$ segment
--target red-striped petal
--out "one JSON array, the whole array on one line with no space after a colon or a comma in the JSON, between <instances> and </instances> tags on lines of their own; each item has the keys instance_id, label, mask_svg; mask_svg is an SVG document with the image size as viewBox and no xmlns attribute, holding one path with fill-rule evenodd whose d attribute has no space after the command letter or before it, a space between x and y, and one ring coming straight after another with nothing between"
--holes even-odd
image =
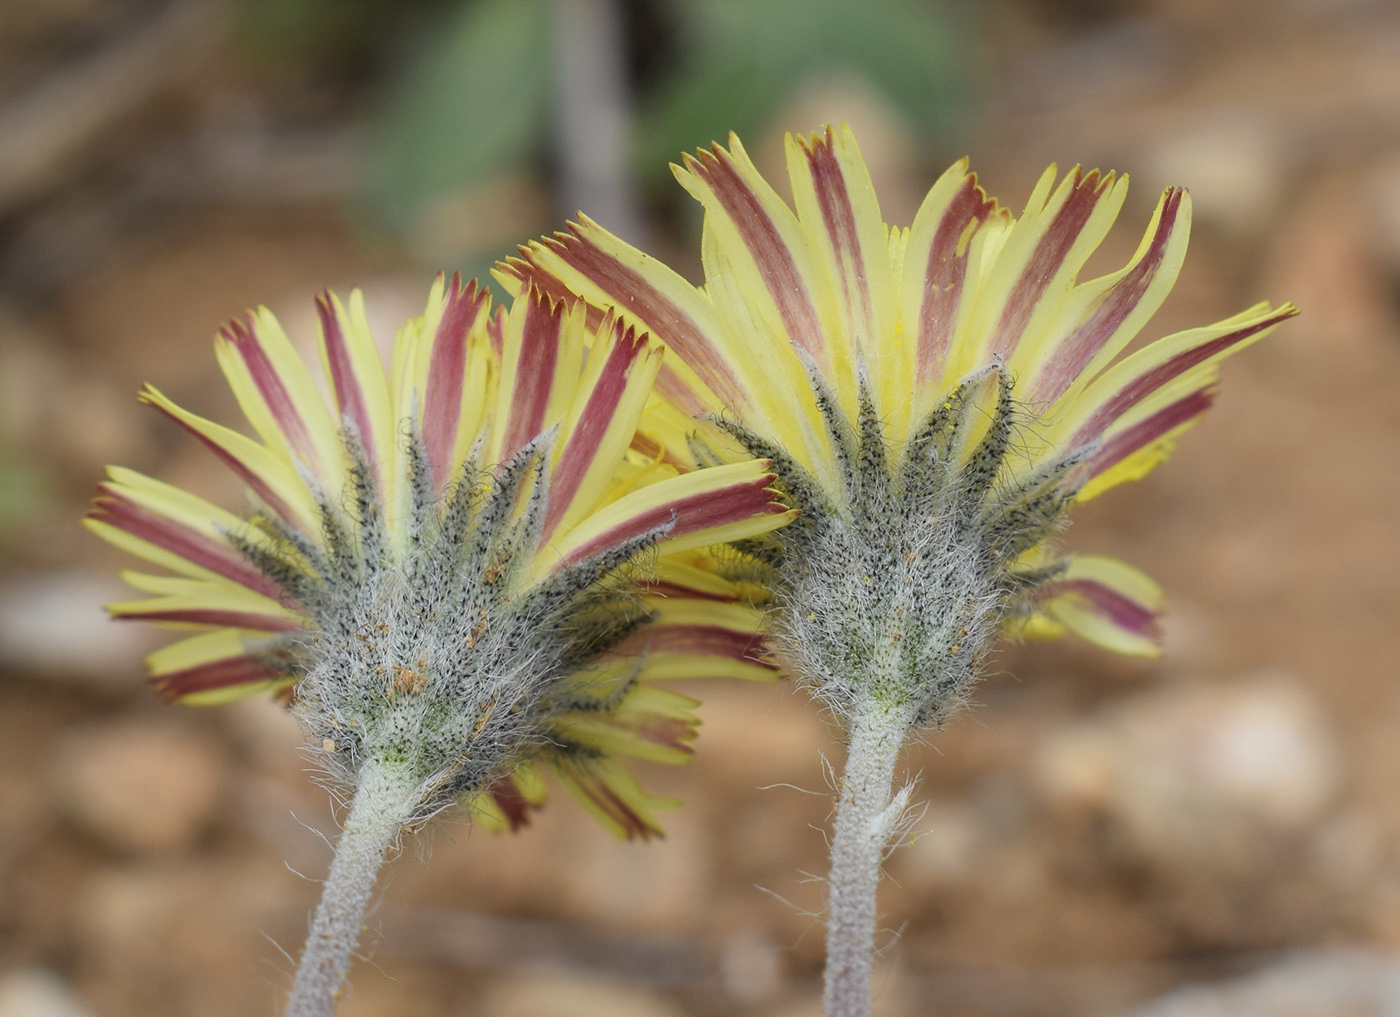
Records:
<instances>
[{"instance_id":1,"label":"red-striped petal","mask_svg":"<svg viewBox=\"0 0 1400 1017\"><path fill-rule=\"evenodd\" d=\"M667 623L649 627L635 634L618 647L617 652L625 654L646 652L725 657L763 665L767 650L762 635L756 632L744 632L716 625L694 625Z\"/></svg>"},{"instance_id":2,"label":"red-striped petal","mask_svg":"<svg viewBox=\"0 0 1400 1017\"><path fill-rule=\"evenodd\" d=\"M691 367L712 393L729 406L744 405L743 393L731 369L717 350L702 325L643 276L594 244L588 235L599 227L583 216L581 225L570 224L569 231L541 241L540 245L598 289L624 316L671 348ZM538 264L535 250L521 247L521 259L511 259L505 270L526 286L534 286L557 300L578 301L578 297L552 272ZM705 412L713 408L703 394L695 393L677 374L664 368L657 387L666 386L666 396L691 413ZM591 299L588 304L588 329L600 328L604 312Z\"/></svg>"},{"instance_id":3,"label":"red-striped petal","mask_svg":"<svg viewBox=\"0 0 1400 1017\"><path fill-rule=\"evenodd\" d=\"M793 252L755 193L738 172L732 155L716 143L711 149L699 151L696 157L685 156L685 167L708 187L735 228L753 260L783 322L786 335L793 344L824 364L828 360L822 328L806 282L793 257Z\"/></svg>"},{"instance_id":4,"label":"red-striped petal","mask_svg":"<svg viewBox=\"0 0 1400 1017\"><path fill-rule=\"evenodd\" d=\"M834 131L829 125L818 139L797 139L797 146L804 156L821 217L820 229L825 233L837 262L837 275L842 292L842 307L853 319L854 333L868 342L875 338L876 310L873 305L870 289L870 274L865 265L868 253L862 250L856 214L846 180L836 153Z\"/></svg>"},{"instance_id":5,"label":"red-striped petal","mask_svg":"<svg viewBox=\"0 0 1400 1017\"><path fill-rule=\"evenodd\" d=\"M555 389L560 383L571 385L576 384L577 378L560 378L558 368L565 336L564 324L568 311L565 302L555 301L537 290L517 301L511 314L523 314L522 341L499 459L501 463L507 462L531 441L540 435L548 424L546 417Z\"/></svg>"},{"instance_id":6,"label":"red-striped petal","mask_svg":"<svg viewBox=\"0 0 1400 1017\"><path fill-rule=\"evenodd\" d=\"M304 626L296 620L259 613L228 610L196 609L169 609L171 610L132 611L124 610L115 616L122 620L133 620L219 626L270 632L296 631Z\"/></svg>"},{"instance_id":7,"label":"red-striped petal","mask_svg":"<svg viewBox=\"0 0 1400 1017\"><path fill-rule=\"evenodd\" d=\"M1070 447L1081 447L1098 440L1115 421L1134 406L1168 383L1192 368L1258 335L1297 313L1296 307L1285 305L1261 320L1184 350L1135 376L1099 406L1078 429L1071 440Z\"/></svg>"},{"instance_id":8,"label":"red-striped petal","mask_svg":"<svg viewBox=\"0 0 1400 1017\"><path fill-rule=\"evenodd\" d=\"M206 534L139 505L124 496L118 487L105 483L97 486L104 495L95 499L88 516L109 524L139 539L163 548L195 565L208 570L270 598L279 599L283 593L234 548L211 538Z\"/></svg>"},{"instance_id":9,"label":"red-striped petal","mask_svg":"<svg viewBox=\"0 0 1400 1017\"><path fill-rule=\"evenodd\" d=\"M529 825L532 811L540 807L527 799L510 776L506 775L498 779L489 789L492 799L507 821L511 832L515 832Z\"/></svg>"},{"instance_id":10,"label":"red-striped petal","mask_svg":"<svg viewBox=\"0 0 1400 1017\"><path fill-rule=\"evenodd\" d=\"M1092 611L1118 628L1153 642L1160 642L1161 636L1159 612L1096 580L1085 578L1074 578L1046 584L1037 591L1037 599L1048 600L1059 596L1072 595Z\"/></svg>"},{"instance_id":11,"label":"red-striped petal","mask_svg":"<svg viewBox=\"0 0 1400 1017\"><path fill-rule=\"evenodd\" d=\"M1000 210L997 202L986 195L973 174L963 177L962 184L940 219L924 267L924 291L917 324L916 348L917 384L924 385L936 383L947 357L962 300L972 233Z\"/></svg>"},{"instance_id":12,"label":"red-striped petal","mask_svg":"<svg viewBox=\"0 0 1400 1017\"><path fill-rule=\"evenodd\" d=\"M1070 253L1099 201L1115 179L1112 172L1101 177L1097 170L1084 174L1076 167L1070 193L1040 240L1008 297L993 337L987 349L988 358L999 356L1008 360L1017 347L1037 305Z\"/></svg>"},{"instance_id":13,"label":"red-striped petal","mask_svg":"<svg viewBox=\"0 0 1400 1017\"><path fill-rule=\"evenodd\" d=\"M341 322L334 306L332 294L329 290L315 299L319 316L330 378L341 417L353 424L372 470L379 461L378 451L375 447L373 424L366 396L355 373L348 344Z\"/></svg>"},{"instance_id":14,"label":"red-striped petal","mask_svg":"<svg viewBox=\"0 0 1400 1017\"><path fill-rule=\"evenodd\" d=\"M263 477L229 449L205 435L165 407L156 399L143 392L139 398L141 402L154 407L192 436L239 477L242 482L253 491L262 502L285 521L299 528L303 525L300 518L283 499L278 496Z\"/></svg>"},{"instance_id":15,"label":"red-striped petal","mask_svg":"<svg viewBox=\"0 0 1400 1017\"><path fill-rule=\"evenodd\" d=\"M221 334L235 349L245 364L267 407L293 452L313 473L317 473L322 465L306 423L277 371L256 336L254 320L250 314L246 325L238 320L231 320L220 330Z\"/></svg>"},{"instance_id":16,"label":"red-striped petal","mask_svg":"<svg viewBox=\"0 0 1400 1017\"><path fill-rule=\"evenodd\" d=\"M786 513L789 509L774 500L770 485L774 477L767 475L754 480L715 490L705 491L660 505L632 517L572 550L559 566L566 566L588 559L661 527L672 524L666 536L673 539L702 529L714 528L764 515Z\"/></svg>"},{"instance_id":17,"label":"red-striped petal","mask_svg":"<svg viewBox=\"0 0 1400 1017\"><path fill-rule=\"evenodd\" d=\"M174 701L195 694L242 685L255 684L287 678L284 673L253 657L241 656L217 660L190 668L152 676L150 680L166 701Z\"/></svg>"},{"instance_id":18,"label":"red-striped petal","mask_svg":"<svg viewBox=\"0 0 1400 1017\"><path fill-rule=\"evenodd\" d=\"M451 480L453 452L456 444L466 370L470 334L489 301L489 293L473 280L463 287L460 275L454 273L446 299L446 304L433 339L423 411L423 438L435 483L440 493Z\"/></svg>"},{"instance_id":19,"label":"red-striped petal","mask_svg":"<svg viewBox=\"0 0 1400 1017\"><path fill-rule=\"evenodd\" d=\"M646 840L663 835L663 831L633 808L609 783L604 775L597 772L586 761L569 758L557 761L554 766L560 777L564 780L570 791L584 799L617 827L617 831L628 840L638 838Z\"/></svg>"},{"instance_id":20,"label":"red-striped petal","mask_svg":"<svg viewBox=\"0 0 1400 1017\"><path fill-rule=\"evenodd\" d=\"M1152 240L1142 259L1115 284L1084 322L1060 342L1050 357L1047 367L1036 380L1030 401L1047 404L1058 398L1085 369L1093 358L1114 335L1142 300L1162 267L1177 225L1184 192L1181 188L1169 188L1163 199L1161 211Z\"/></svg>"},{"instance_id":21,"label":"red-striped petal","mask_svg":"<svg viewBox=\"0 0 1400 1017\"><path fill-rule=\"evenodd\" d=\"M633 328L622 329L620 322L614 326L619 334L581 416L558 459L550 480L550 502L542 534L542 541L549 540L561 519L572 504L575 495L589 470L626 390L633 367L648 348L646 335L639 336Z\"/></svg>"},{"instance_id":22,"label":"red-striped petal","mask_svg":"<svg viewBox=\"0 0 1400 1017\"><path fill-rule=\"evenodd\" d=\"M1134 453L1204 413L1214 402L1215 388L1207 387L1174 402L1141 421L1107 438L1095 454L1085 463L1083 475L1086 480L1102 473Z\"/></svg>"}]
</instances>

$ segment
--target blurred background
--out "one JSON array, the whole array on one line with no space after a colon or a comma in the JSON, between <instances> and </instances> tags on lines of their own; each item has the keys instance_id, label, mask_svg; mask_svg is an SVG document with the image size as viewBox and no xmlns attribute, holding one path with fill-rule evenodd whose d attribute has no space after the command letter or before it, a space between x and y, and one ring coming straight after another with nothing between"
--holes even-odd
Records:
<instances>
[{"instance_id":1,"label":"blurred background","mask_svg":"<svg viewBox=\"0 0 1400 1017\"><path fill-rule=\"evenodd\" d=\"M697 278L698 214L665 169L682 152L736 129L771 179L781 179L781 134L846 119L855 127L890 222L906 225L936 173L966 153L990 190L1017 211L1047 162L1130 170L1135 191L1092 271L1126 262L1163 185L1191 187L1198 221L1183 277L1150 335L1212 321L1261 300L1296 300L1305 315L1227 367L1220 403L1165 469L1080 511L1066 544L1135 561L1170 591L1166 657L1129 663L1071 643L1003 649L973 708L907 757L929 803L913 841L889 860L879 1017L1357 1017L1400 1013L1400 698L1394 645L1400 601L1400 8L1384 0L72 0L0 0L0 1017L234 1017L273 1014L302 941L335 830L327 798L309 782L292 723L265 700L212 711L163 707L144 685L140 659L160 635L106 621L97 605L123 595L115 555L76 525L104 462L128 464L239 508L243 495L201 451L133 399L144 380L205 415L232 422L236 410L210 355L215 326L263 301L310 347L316 291L362 284L382 334L419 309L438 268L476 273L580 208ZM648 786L686 798L662 843L617 845L563 797L514 839L443 822L393 866L344 1016L817 1017L822 940L819 909L830 796L822 763L841 754L815 710L788 687L700 687L705 725L693 767L645 773Z\"/></svg>"}]
</instances>

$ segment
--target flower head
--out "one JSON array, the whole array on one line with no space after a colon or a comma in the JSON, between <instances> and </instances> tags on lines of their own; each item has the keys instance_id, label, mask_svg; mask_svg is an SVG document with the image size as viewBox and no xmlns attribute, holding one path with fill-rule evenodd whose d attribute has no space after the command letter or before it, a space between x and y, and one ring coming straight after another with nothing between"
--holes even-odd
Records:
<instances>
[{"instance_id":1,"label":"flower head","mask_svg":"<svg viewBox=\"0 0 1400 1017\"><path fill-rule=\"evenodd\" d=\"M659 343L611 318L586 329L583 314L532 290L493 316L486 292L438 277L423 315L402 326L386 372L357 290L345 304L329 293L318 301L326 398L273 316L264 308L220 331L217 358L257 439L189 413L149 386L141 396L193 435L240 477L254 497L255 512L247 521L184 491L132 471L113 467L87 523L96 533L171 574L125 573L128 582L149 596L109 606L114 615L199 630L151 655L152 678L167 699L213 704L265 689L285 690L325 768L351 786L366 761L397 771L414 789L411 823L466 797L483 813L518 826L542 794L537 764L545 763L604 824L625 837L658 831L652 812L668 803L643 793L620 760L628 756L676 763L688 757L695 701L653 684L655 679L711 675L763 678L769 669L754 658L758 619L702 553L711 542L753 537L785 522L791 513L773 499L766 463L740 463L686 475L630 448L664 353Z\"/></svg>"},{"instance_id":2,"label":"flower head","mask_svg":"<svg viewBox=\"0 0 1400 1017\"><path fill-rule=\"evenodd\" d=\"M692 464L750 454L769 458L803 519L753 549L776 564L775 646L812 690L844 717L862 697L913 703L916 724L935 720L961 701L996 630L1045 635L1069 630L1120 653L1154 654L1161 593L1148 577L1115 559L1057 555L1050 545L1072 505L1151 471L1214 400L1218 361L1256 341L1297 310L1261 304L1216 324L1171 335L1124 355L1172 287L1184 257L1190 221L1190 197L1178 187L1164 192L1133 260L1116 272L1080 283L1078 276L1114 221L1126 197L1127 178L1075 169L1058 182L1054 166L1042 176L1019 219L988 197L961 161L934 183L909 229L884 224L867 170L848 128L786 142L792 208L761 177L736 138L687 158L675 175L705 209L702 251L706 285L699 289L585 218L569 232L526 248L500 272L502 281L588 302L596 319L607 307L663 339L679 356L663 367L657 386L674 408L647 425L659 442Z\"/></svg>"}]
</instances>

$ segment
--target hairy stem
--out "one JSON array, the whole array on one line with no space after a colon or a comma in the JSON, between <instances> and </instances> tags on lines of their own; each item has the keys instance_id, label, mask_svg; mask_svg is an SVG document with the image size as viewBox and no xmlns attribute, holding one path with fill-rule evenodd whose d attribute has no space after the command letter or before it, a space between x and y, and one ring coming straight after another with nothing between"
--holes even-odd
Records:
<instances>
[{"instance_id":1,"label":"hairy stem","mask_svg":"<svg viewBox=\"0 0 1400 1017\"><path fill-rule=\"evenodd\" d=\"M876 896L887 843L898 823L900 804L891 805L891 790L896 759L915 717L911 708L868 702L853 712L848 720L848 753L840 788L831 847L826 968L824 1001L826 1017L867 1017L869 1010L876 918Z\"/></svg>"},{"instance_id":2,"label":"hairy stem","mask_svg":"<svg viewBox=\"0 0 1400 1017\"><path fill-rule=\"evenodd\" d=\"M416 784L395 768L371 761L364 764L359 774L359 785L343 828L286 1007L285 1017L327 1017L334 1013L359 937L362 921L387 852L411 816L418 800Z\"/></svg>"}]
</instances>

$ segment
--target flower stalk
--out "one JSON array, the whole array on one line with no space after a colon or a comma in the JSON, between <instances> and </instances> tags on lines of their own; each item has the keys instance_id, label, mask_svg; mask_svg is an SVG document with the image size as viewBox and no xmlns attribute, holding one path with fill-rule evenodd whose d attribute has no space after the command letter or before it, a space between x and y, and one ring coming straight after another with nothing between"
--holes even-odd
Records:
<instances>
[{"instance_id":1,"label":"flower stalk","mask_svg":"<svg viewBox=\"0 0 1400 1017\"><path fill-rule=\"evenodd\" d=\"M419 805L418 788L409 768L371 761L361 768L356 791L336 849L294 981L285 1012L286 1017L327 1017L334 1013L363 925L363 919L385 858Z\"/></svg>"},{"instance_id":2,"label":"flower stalk","mask_svg":"<svg viewBox=\"0 0 1400 1017\"><path fill-rule=\"evenodd\" d=\"M877 895L881 866L903 810L903 798L891 798L895 762L914 721L915 711L904 705L869 702L855 712L849 723L846 767L841 778L831 849L824 1000L827 1017L864 1017L869 1013L872 965L877 915Z\"/></svg>"}]
</instances>

